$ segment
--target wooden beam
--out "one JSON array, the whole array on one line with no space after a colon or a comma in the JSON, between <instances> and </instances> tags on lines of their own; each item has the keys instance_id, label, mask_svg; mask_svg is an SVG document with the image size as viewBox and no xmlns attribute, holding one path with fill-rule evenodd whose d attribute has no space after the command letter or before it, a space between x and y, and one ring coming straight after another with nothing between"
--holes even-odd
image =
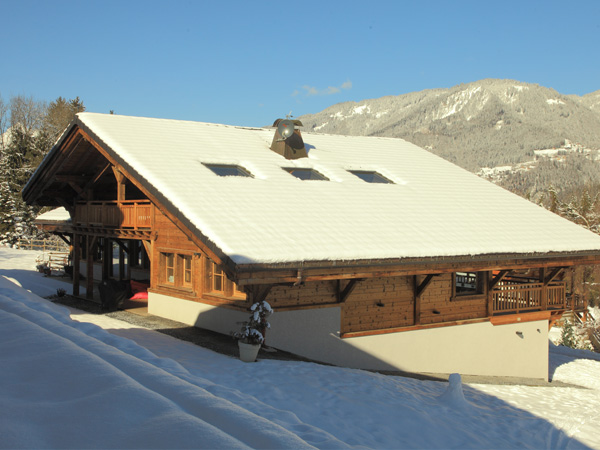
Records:
<instances>
[{"instance_id":1,"label":"wooden beam","mask_svg":"<svg viewBox=\"0 0 600 450\"><path fill-rule=\"evenodd\" d=\"M336 261L336 266L332 268L332 263L324 262L316 262L311 266L304 262L303 274L305 282L324 280L420 275L449 273L459 271L475 272L482 271L494 271L524 269L547 267L561 267L579 265L589 265L600 264L600 253L594 254L557 256L553 257L529 258L485 259L473 258L464 261L459 256L450 262L433 260L429 261L406 261L406 263L393 263L370 264L357 261L355 265L342 266ZM279 265L253 264L238 266L238 285L250 284L295 282L298 269L283 264Z\"/></svg>"},{"instance_id":2,"label":"wooden beam","mask_svg":"<svg viewBox=\"0 0 600 450\"><path fill-rule=\"evenodd\" d=\"M96 184L106 171L107 169L111 167L111 166L110 162L107 162L85 185L83 188L84 192L91 188L94 184Z\"/></svg>"},{"instance_id":3,"label":"wooden beam","mask_svg":"<svg viewBox=\"0 0 600 450\"><path fill-rule=\"evenodd\" d=\"M419 285L417 280L418 276L413 274L413 301L414 305L413 312L413 325L417 326L420 325L421 311L421 297L417 293L419 289Z\"/></svg>"},{"instance_id":4,"label":"wooden beam","mask_svg":"<svg viewBox=\"0 0 600 450\"><path fill-rule=\"evenodd\" d=\"M81 197L85 198L85 192L77 183L73 181L69 181L68 183L71 188L77 193L79 197Z\"/></svg>"},{"instance_id":5,"label":"wooden beam","mask_svg":"<svg viewBox=\"0 0 600 450\"><path fill-rule=\"evenodd\" d=\"M143 244L146 251L147 255L151 255L151 241L145 240L141 240L142 244Z\"/></svg>"},{"instance_id":6,"label":"wooden beam","mask_svg":"<svg viewBox=\"0 0 600 450\"><path fill-rule=\"evenodd\" d=\"M91 300L93 299L94 281L94 273L93 250L97 241L97 236L91 236L87 235L86 238L86 246L87 250L86 259L87 268L86 273L87 278L86 281L86 298Z\"/></svg>"},{"instance_id":7,"label":"wooden beam","mask_svg":"<svg viewBox=\"0 0 600 450\"><path fill-rule=\"evenodd\" d=\"M565 268L563 267L557 267L559 268L555 268L543 281L544 285L546 285L546 286L554 280Z\"/></svg>"},{"instance_id":8,"label":"wooden beam","mask_svg":"<svg viewBox=\"0 0 600 450\"><path fill-rule=\"evenodd\" d=\"M105 281L109 279L112 275L112 249L111 240L105 237L103 241L102 256L102 280Z\"/></svg>"},{"instance_id":9,"label":"wooden beam","mask_svg":"<svg viewBox=\"0 0 600 450\"><path fill-rule=\"evenodd\" d=\"M347 299L352 292L355 288L358 282L362 281L362 279L351 279L346 285L344 289L340 291L341 286L339 282L337 285L336 294L338 303L345 303Z\"/></svg>"},{"instance_id":10,"label":"wooden beam","mask_svg":"<svg viewBox=\"0 0 600 450\"><path fill-rule=\"evenodd\" d=\"M253 285L245 287L245 292L247 293L247 297L251 304L257 303L265 300L269 293L273 285Z\"/></svg>"},{"instance_id":11,"label":"wooden beam","mask_svg":"<svg viewBox=\"0 0 600 450\"><path fill-rule=\"evenodd\" d=\"M501 270L490 282L488 288L491 291L510 271L511 270Z\"/></svg>"},{"instance_id":12,"label":"wooden beam","mask_svg":"<svg viewBox=\"0 0 600 450\"><path fill-rule=\"evenodd\" d=\"M416 291L415 293L417 297L420 297L427 288L431 282L434 276L438 276L435 274L428 274L425 278L421 283L421 284L417 286Z\"/></svg>"},{"instance_id":13,"label":"wooden beam","mask_svg":"<svg viewBox=\"0 0 600 450\"><path fill-rule=\"evenodd\" d=\"M117 185L117 200L122 201L126 199L126 186L125 182L126 178L122 172L117 168L115 166L111 166L114 175L116 179Z\"/></svg>"},{"instance_id":14,"label":"wooden beam","mask_svg":"<svg viewBox=\"0 0 600 450\"><path fill-rule=\"evenodd\" d=\"M88 179L87 177L83 175L61 174L57 174L56 173L55 178L57 182L72 183L85 183Z\"/></svg>"},{"instance_id":15,"label":"wooden beam","mask_svg":"<svg viewBox=\"0 0 600 450\"><path fill-rule=\"evenodd\" d=\"M489 318L491 324L495 326L500 325L519 323L542 320L549 320L551 316L551 311L537 311L533 312L514 314L509 314L498 316L494 316Z\"/></svg>"},{"instance_id":16,"label":"wooden beam","mask_svg":"<svg viewBox=\"0 0 600 450\"><path fill-rule=\"evenodd\" d=\"M72 244L72 240L71 236L67 235L66 236L62 233L60 232L56 232L52 234L54 234L60 238L62 240L68 245L71 246ZM71 239L67 239L68 236Z\"/></svg>"}]
</instances>

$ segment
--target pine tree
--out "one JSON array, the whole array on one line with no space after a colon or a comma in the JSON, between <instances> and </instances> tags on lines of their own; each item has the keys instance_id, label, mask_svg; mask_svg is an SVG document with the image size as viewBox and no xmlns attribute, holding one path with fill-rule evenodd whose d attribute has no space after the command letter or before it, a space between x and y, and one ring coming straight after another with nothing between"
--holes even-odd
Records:
<instances>
[{"instance_id":1,"label":"pine tree","mask_svg":"<svg viewBox=\"0 0 600 450\"><path fill-rule=\"evenodd\" d=\"M577 348L577 340L575 336L574 328L569 320L565 320L562 328L561 337L561 345L571 348Z\"/></svg>"},{"instance_id":2,"label":"pine tree","mask_svg":"<svg viewBox=\"0 0 600 450\"><path fill-rule=\"evenodd\" d=\"M0 243L13 245L18 239L37 236L38 232L33 222L40 209L25 204L21 196L21 191L33 173L56 140L79 111L85 110L83 103L78 97L72 100L66 100L60 97L49 105L21 96L11 98L9 110L9 119L6 118L6 110L0 109L0 127L9 122L11 126L3 135L0 145ZM0 100L0 107L6 105Z\"/></svg>"}]
</instances>

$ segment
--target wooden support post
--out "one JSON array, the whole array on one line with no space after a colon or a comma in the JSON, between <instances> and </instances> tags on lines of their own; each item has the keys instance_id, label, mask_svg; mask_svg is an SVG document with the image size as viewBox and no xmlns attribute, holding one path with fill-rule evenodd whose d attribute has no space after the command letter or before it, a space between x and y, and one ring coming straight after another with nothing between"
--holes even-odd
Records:
<instances>
[{"instance_id":1,"label":"wooden support post","mask_svg":"<svg viewBox=\"0 0 600 450\"><path fill-rule=\"evenodd\" d=\"M419 289L419 285L417 275L413 275L413 299L414 303L413 320L413 325L420 325L421 307L421 298L418 294Z\"/></svg>"},{"instance_id":2,"label":"wooden support post","mask_svg":"<svg viewBox=\"0 0 600 450\"><path fill-rule=\"evenodd\" d=\"M110 238L104 238L103 241L102 256L103 254L102 261L102 280L105 281L111 278L113 265L112 262L112 246Z\"/></svg>"},{"instance_id":3,"label":"wooden support post","mask_svg":"<svg viewBox=\"0 0 600 450\"><path fill-rule=\"evenodd\" d=\"M121 281L125 279L125 253L122 245L119 245L119 281Z\"/></svg>"},{"instance_id":4,"label":"wooden support post","mask_svg":"<svg viewBox=\"0 0 600 450\"><path fill-rule=\"evenodd\" d=\"M80 294L80 268L81 246L81 236L78 234L74 234L72 239L73 245L73 256L72 260L73 268L73 296L78 297Z\"/></svg>"},{"instance_id":5,"label":"wooden support post","mask_svg":"<svg viewBox=\"0 0 600 450\"><path fill-rule=\"evenodd\" d=\"M86 283L86 298L91 300L93 299L94 281L94 248L97 241L97 237L88 235L86 237L86 262L87 266L86 275L87 276Z\"/></svg>"},{"instance_id":6,"label":"wooden support post","mask_svg":"<svg viewBox=\"0 0 600 450\"><path fill-rule=\"evenodd\" d=\"M418 283L418 279L416 275L413 276L414 310L414 314L413 325L420 325L421 309L421 297L430 284L432 280L438 274L428 274L420 284Z\"/></svg>"},{"instance_id":7,"label":"wooden support post","mask_svg":"<svg viewBox=\"0 0 600 450\"><path fill-rule=\"evenodd\" d=\"M540 305L542 310L547 310L548 308L548 292L547 285L545 282L545 267L544 269L543 267L539 269L539 280L541 284L542 282L541 293L541 305Z\"/></svg>"},{"instance_id":8,"label":"wooden support post","mask_svg":"<svg viewBox=\"0 0 600 450\"><path fill-rule=\"evenodd\" d=\"M134 246L135 242L136 241L130 240L129 239L127 246L126 257L127 255L127 262L125 274L125 279L130 280L131 280L131 276L132 256L132 247Z\"/></svg>"},{"instance_id":9,"label":"wooden support post","mask_svg":"<svg viewBox=\"0 0 600 450\"><path fill-rule=\"evenodd\" d=\"M117 199L118 201L122 201L126 200L126 190L125 177L122 172L119 171L116 167L112 166L112 169L116 179L117 183Z\"/></svg>"}]
</instances>

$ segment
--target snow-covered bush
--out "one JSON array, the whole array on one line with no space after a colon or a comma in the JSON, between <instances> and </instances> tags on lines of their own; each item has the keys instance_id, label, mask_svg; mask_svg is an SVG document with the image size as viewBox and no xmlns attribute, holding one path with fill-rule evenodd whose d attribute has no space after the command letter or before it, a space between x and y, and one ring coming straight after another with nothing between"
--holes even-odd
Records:
<instances>
[{"instance_id":1,"label":"snow-covered bush","mask_svg":"<svg viewBox=\"0 0 600 450\"><path fill-rule=\"evenodd\" d=\"M561 345L575 349L590 350L594 350L588 340L588 331L586 327L574 325L571 321L565 320L562 328L560 345Z\"/></svg>"},{"instance_id":2,"label":"snow-covered bush","mask_svg":"<svg viewBox=\"0 0 600 450\"><path fill-rule=\"evenodd\" d=\"M264 301L253 303L250 309L251 314L248 321L242 322L240 323L242 326L240 331L231 333L233 337L245 343L257 345L263 343L266 329L271 328L267 318L274 312L268 302Z\"/></svg>"}]
</instances>

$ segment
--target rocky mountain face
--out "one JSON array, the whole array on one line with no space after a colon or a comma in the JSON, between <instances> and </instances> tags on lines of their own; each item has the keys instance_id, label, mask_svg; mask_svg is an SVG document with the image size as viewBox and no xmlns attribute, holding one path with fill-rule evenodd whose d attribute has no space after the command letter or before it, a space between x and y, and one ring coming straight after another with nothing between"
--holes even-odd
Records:
<instances>
[{"instance_id":1,"label":"rocky mountain face","mask_svg":"<svg viewBox=\"0 0 600 450\"><path fill-rule=\"evenodd\" d=\"M561 94L554 90L537 85L510 80L487 79L444 89L435 89L382 98L336 104L318 113L299 117L306 131L339 134L397 137L403 138L475 173L484 167L515 165L535 158L534 150L558 148L569 142L591 149L600 149L600 91L581 96Z\"/></svg>"}]
</instances>

